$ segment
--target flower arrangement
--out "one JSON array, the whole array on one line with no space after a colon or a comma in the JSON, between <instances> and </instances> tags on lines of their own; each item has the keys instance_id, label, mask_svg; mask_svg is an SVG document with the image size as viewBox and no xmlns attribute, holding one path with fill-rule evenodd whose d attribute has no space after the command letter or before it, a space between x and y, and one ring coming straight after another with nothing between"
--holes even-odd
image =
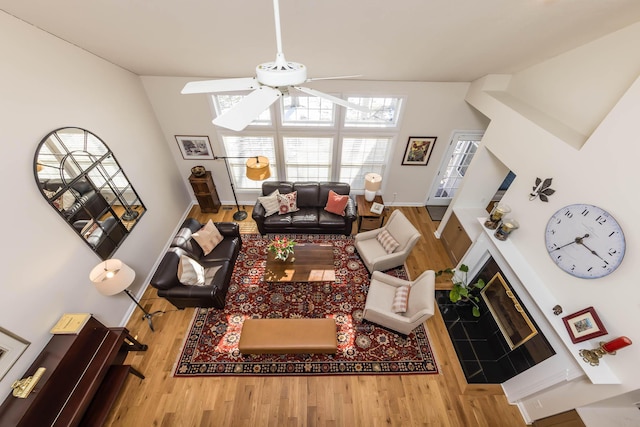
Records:
<instances>
[{"instance_id":1,"label":"flower arrangement","mask_svg":"<svg viewBox=\"0 0 640 427\"><path fill-rule=\"evenodd\" d=\"M284 261L288 258L288 256L294 253L294 247L296 243L294 240L283 237L281 238L276 238L267 245L267 250L275 254L275 258Z\"/></svg>"}]
</instances>

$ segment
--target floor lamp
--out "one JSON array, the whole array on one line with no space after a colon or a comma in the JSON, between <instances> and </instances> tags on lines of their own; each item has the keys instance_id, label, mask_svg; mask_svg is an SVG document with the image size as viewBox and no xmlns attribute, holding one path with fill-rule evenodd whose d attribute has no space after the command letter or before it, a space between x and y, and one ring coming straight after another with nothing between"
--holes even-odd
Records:
<instances>
[{"instance_id":1,"label":"floor lamp","mask_svg":"<svg viewBox=\"0 0 640 427\"><path fill-rule=\"evenodd\" d=\"M248 178L255 181L260 181L268 179L271 176L270 171L268 158L263 156L239 157L233 157L215 156L214 160L222 159L224 160L233 194L237 209L237 212L233 215L233 219L237 221L241 221L247 218L248 215L246 211L240 209L236 194L231 171L227 159L248 159L246 163L246 171L245 173Z\"/></svg>"},{"instance_id":2,"label":"floor lamp","mask_svg":"<svg viewBox=\"0 0 640 427\"><path fill-rule=\"evenodd\" d=\"M146 319L152 332L155 332L152 321L152 317L157 314L165 312L163 311L157 311L150 313L144 309L127 288L132 284L135 278L135 274L134 270L118 259L110 259L102 262L92 269L90 273L90 279L97 289L102 295L111 296L123 291L127 294L144 313L143 319Z\"/></svg>"}]
</instances>

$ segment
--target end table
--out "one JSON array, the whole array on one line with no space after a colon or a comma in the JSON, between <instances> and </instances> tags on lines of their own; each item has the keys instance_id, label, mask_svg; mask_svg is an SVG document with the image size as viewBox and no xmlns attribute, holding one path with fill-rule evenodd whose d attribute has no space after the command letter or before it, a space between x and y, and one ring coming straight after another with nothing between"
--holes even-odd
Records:
<instances>
[{"instance_id":1,"label":"end table","mask_svg":"<svg viewBox=\"0 0 640 427\"><path fill-rule=\"evenodd\" d=\"M358 232L371 230L382 227L386 214L386 207L381 214L377 214L370 211L372 204L375 202L385 205L381 196L376 196L372 202L367 202L363 195L357 195L356 198L358 221Z\"/></svg>"}]
</instances>

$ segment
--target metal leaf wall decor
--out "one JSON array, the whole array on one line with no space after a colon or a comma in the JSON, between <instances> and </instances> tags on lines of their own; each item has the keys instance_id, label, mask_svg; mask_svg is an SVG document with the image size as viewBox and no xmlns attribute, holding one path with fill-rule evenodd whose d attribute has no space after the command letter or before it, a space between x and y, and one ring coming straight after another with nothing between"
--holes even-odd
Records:
<instances>
[{"instance_id":1,"label":"metal leaf wall decor","mask_svg":"<svg viewBox=\"0 0 640 427\"><path fill-rule=\"evenodd\" d=\"M529 200L535 200L538 196L542 202L548 202L548 197L555 193L555 190L551 189L550 186L552 182L552 178L548 178L543 181L539 178L536 178L535 184L532 189L533 191L530 195Z\"/></svg>"}]
</instances>

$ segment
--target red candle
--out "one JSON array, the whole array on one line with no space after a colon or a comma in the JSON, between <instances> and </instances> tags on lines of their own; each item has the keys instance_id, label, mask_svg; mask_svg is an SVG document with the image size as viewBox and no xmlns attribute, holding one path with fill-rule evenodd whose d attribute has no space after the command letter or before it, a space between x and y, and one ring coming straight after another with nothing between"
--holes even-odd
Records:
<instances>
[{"instance_id":1,"label":"red candle","mask_svg":"<svg viewBox=\"0 0 640 427\"><path fill-rule=\"evenodd\" d=\"M629 338L622 336L606 343L602 345L602 348L609 353L611 353L620 349L624 347L628 346L632 344L632 342Z\"/></svg>"}]
</instances>

